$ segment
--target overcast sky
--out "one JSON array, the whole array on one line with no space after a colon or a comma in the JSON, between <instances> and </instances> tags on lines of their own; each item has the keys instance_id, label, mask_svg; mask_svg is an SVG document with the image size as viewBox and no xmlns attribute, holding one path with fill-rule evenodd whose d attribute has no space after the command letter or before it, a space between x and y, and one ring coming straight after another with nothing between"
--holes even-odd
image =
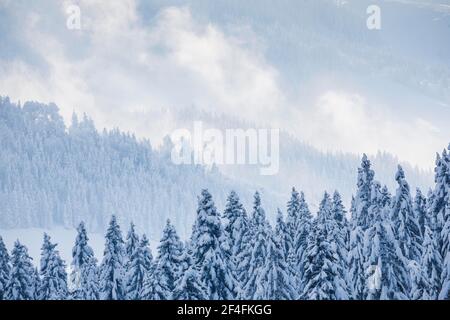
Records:
<instances>
[{"instance_id":1,"label":"overcast sky","mask_svg":"<svg viewBox=\"0 0 450 320\"><path fill-rule=\"evenodd\" d=\"M241 8L237 1L218 1L216 6L204 1L146 1L132 0L110 1L87 0L71 1L41 1L0 0L0 95L10 96L12 100L54 102L58 105L64 118L68 121L73 111L90 115L99 127L118 127L150 138L156 144L177 125L175 120L177 111L193 106L212 113L225 113L237 118L283 129L322 150L338 150L358 153L382 150L396 154L401 159L423 167L432 167L436 153L450 143L450 93L449 7L446 1L381 1L382 31L368 31L365 24L367 14L361 2L325 0L315 2L303 1L306 6L314 6L314 15L306 20L297 19L295 12L302 14L302 1L293 1L294 14L288 1L282 1L274 14L266 2L248 1ZM75 3L81 8L81 30L70 30L66 27L67 7ZM251 12L251 5L267 6Z\"/></svg>"}]
</instances>

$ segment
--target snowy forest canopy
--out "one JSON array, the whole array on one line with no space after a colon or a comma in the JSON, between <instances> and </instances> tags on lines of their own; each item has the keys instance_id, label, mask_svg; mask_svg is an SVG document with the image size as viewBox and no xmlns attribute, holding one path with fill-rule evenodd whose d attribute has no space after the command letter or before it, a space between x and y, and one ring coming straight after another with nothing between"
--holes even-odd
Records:
<instances>
[{"instance_id":1,"label":"snowy forest canopy","mask_svg":"<svg viewBox=\"0 0 450 320\"><path fill-rule=\"evenodd\" d=\"M324 300L387 300L423 300L450 299L450 147L437 158L434 190L426 197L418 190L413 201L403 169L399 165L396 177L398 186L394 195L374 179L375 174L367 157L363 156L358 173L357 192L352 201L350 220L346 218L346 211L339 193L335 192L332 196L325 192L316 216L313 217L303 195L293 189L284 215L279 209L275 226L267 221L259 193L255 192L252 212L248 214L234 190L228 195L225 212L219 213L208 190L204 189L198 199L197 216L188 241L181 241L174 227L168 219L154 260L145 234L140 237L131 223L125 241L116 217L112 216L106 233L103 259L98 263L88 242L87 232L83 221L78 225L69 277L65 263L48 235L44 234L39 270L34 268L26 247L16 240L10 256L0 237L0 299L23 300L39 299L44 300L74 299L89 300L196 300L271 299L280 300L301 299Z\"/></svg>"},{"instance_id":2,"label":"snowy forest canopy","mask_svg":"<svg viewBox=\"0 0 450 320\"><path fill-rule=\"evenodd\" d=\"M0 267L0 300L450 300L450 110L450 7L441 0L282 0L192 0L52 1L0 0ZM279 169L275 175L264 176L248 155L247 164L178 165L171 156L176 140L173 133L185 129L191 132L199 121L205 130L280 130L276 151ZM215 146L213 142L198 143L189 138L185 148ZM265 149L258 138L258 151Z\"/></svg>"},{"instance_id":3,"label":"snowy forest canopy","mask_svg":"<svg viewBox=\"0 0 450 320\"><path fill-rule=\"evenodd\" d=\"M80 122L74 117L72 126L66 129L54 106L26 103L23 108L12 105L8 99L2 99L0 111L2 203L1 224L9 227L24 226L47 226L57 223L78 226L69 271L51 237L44 233L39 270L35 267L26 247L17 239L10 253L0 238L0 299L103 299L107 300L128 299L359 299L450 299L450 147L437 156L433 189L426 193L417 189L413 195L404 170L399 164L395 177L396 187L394 193L377 181L370 160L364 154L357 170L356 189L348 213L339 192L323 193L318 209L313 211L308 204L303 193L293 188L285 212L278 210L275 223L271 223L266 215L266 198L258 192L254 193L252 209L247 211L237 192L219 181L224 178L217 172L207 172L200 167L178 169L170 164L163 151L153 152L148 142L139 142L131 135L115 131L98 133L87 117ZM176 226L166 219L161 224L162 236L154 259L146 235L139 236L139 225L151 223L150 216L130 215L129 220L134 222L123 240L118 216L108 213L112 205L125 205L121 214L134 212L128 208L137 195L124 193L124 185L135 185L125 190L141 191L141 200L148 196L142 188L150 183L162 213L182 197L188 199L191 195L182 188L203 183L204 179L217 187L216 192L226 198L223 212L219 211L209 190L204 188L197 200L191 232L184 238L179 237ZM106 231L104 257L95 257L87 235L87 227L98 228L108 220L109 225ZM23 208L23 214L17 215L13 208ZM171 193L162 194L168 187ZM176 207L181 213L189 212Z\"/></svg>"},{"instance_id":4,"label":"snowy forest canopy","mask_svg":"<svg viewBox=\"0 0 450 320\"><path fill-rule=\"evenodd\" d=\"M339 190L345 204L349 206L352 194L356 191L355 174L359 160L357 156L350 154L325 154L282 133L280 144L280 174L269 178L258 175L258 168L254 166L238 166L209 170L201 166L176 166L170 160L171 143L168 139L159 150L153 149L148 140L139 140L131 134L122 132L117 129L99 132L95 127L93 121L85 116L79 119L75 115L67 128L55 104L46 105L28 101L22 106L10 102L9 98L0 98L0 201L3 205L0 217L0 224L4 229L29 228L76 227L80 221L84 221L91 232L104 232L111 215L115 215L120 223L127 225L133 220L140 232L145 232L151 240L157 241L165 220L170 217L183 240L190 235L190 226L195 220L196 198L199 190L206 188L214 195L217 208L224 208L228 191L234 190L239 194L244 205L251 206L253 190L258 190L264 199L268 220L274 223L278 206L282 207L288 199L289 188L294 185L305 193L311 207L317 209L324 190ZM395 188L394 174L399 160L388 154L379 153L371 158L379 181L391 188ZM412 168L407 164L402 164L411 186L426 190L432 185L432 173ZM220 124L217 119L205 119L209 123L219 127L224 126L233 127L237 124L226 118Z\"/></svg>"}]
</instances>

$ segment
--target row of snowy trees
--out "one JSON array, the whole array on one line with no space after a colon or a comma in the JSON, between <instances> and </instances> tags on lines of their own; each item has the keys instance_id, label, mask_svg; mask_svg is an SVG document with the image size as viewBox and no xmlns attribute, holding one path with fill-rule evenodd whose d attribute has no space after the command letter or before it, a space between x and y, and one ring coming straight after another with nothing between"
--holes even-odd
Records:
<instances>
[{"instance_id":1,"label":"row of snowy trees","mask_svg":"<svg viewBox=\"0 0 450 320\"><path fill-rule=\"evenodd\" d=\"M8 98L0 98L0 201L1 205L0 224L3 229L26 228L42 228L49 229L55 226L76 227L81 220L91 232L103 232L113 212L118 219L127 223L134 222L152 238L157 238L167 218L171 218L183 239L189 235L189 227L193 222L193 215L185 212L196 212L195 196L201 188L206 188L218 196L216 200L219 205L224 205L226 198L223 190L237 190L243 199L251 202L253 189L225 178L217 171L212 171L200 166L182 166L173 164L170 159L171 142L167 139L160 150L155 150L147 140L139 140L133 134L121 132L117 129L98 131L91 119L74 115L70 126L66 126L55 104L45 105L30 101L21 106L10 102Z\"/></svg>"},{"instance_id":2,"label":"row of snowy trees","mask_svg":"<svg viewBox=\"0 0 450 320\"><path fill-rule=\"evenodd\" d=\"M206 188L215 196L215 204L221 208L225 206L228 190L235 190L247 206L252 202L253 190L263 187L266 210L271 221L275 218L276 208L282 206L285 200L282 195L287 185L296 185L306 192L310 202L318 203L325 187L339 190L348 204L354 189L353 174L360 160L354 155L325 154L301 143L284 134L280 138L280 173L268 179L259 175L259 165L225 165L218 170L197 165L176 165L171 160L172 144L169 138L158 148L153 148L150 143L118 129L108 130L97 130L92 120L86 116L78 117L74 114L69 125L65 124L56 105L27 102L21 105L0 96L0 200L1 206L0 223L1 229L34 228L50 229L56 226L75 228L82 220L91 233L104 232L112 213L116 214L118 220L127 225L132 221L152 239L158 239L167 218L171 219L180 237L184 239L190 236L190 227L195 221L196 197L200 189ZM391 156L381 154L373 157L379 180L389 181L398 161ZM431 184L430 174L405 167L411 185L427 186ZM230 128L246 128L247 124L225 121L221 114L221 122L211 122L211 127L223 129ZM204 113L194 114L190 108L190 115L182 114L183 118L208 120ZM192 123L186 123L176 127L189 127Z\"/></svg>"},{"instance_id":3,"label":"row of snowy trees","mask_svg":"<svg viewBox=\"0 0 450 320\"><path fill-rule=\"evenodd\" d=\"M25 247L17 240L10 256L0 239L0 299L128 299L133 300L190 299L450 299L450 154L446 150L437 157L435 175L436 186L426 197L418 190L413 201L403 170L400 165L395 177L398 187L393 196L375 180L370 161L364 155L358 172L357 192L352 201L349 220L339 193L325 194L315 217L311 214L303 194L293 189L285 217L280 210L274 227L267 221L259 193L255 192L252 213L248 215L235 191L230 193L224 212L219 214L209 191L203 190L198 200L197 214L190 238L184 242L180 240L173 225L167 220L158 249L157 258L153 259L146 236L139 237L132 223L125 240L115 217L111 219L107 232L103 259L99 265L89 245L85 225L80 223L72 255L71 271L68 278L65 264L48 235L44 235L39 271L35 269Z\"/></svg>"}]
</instances>

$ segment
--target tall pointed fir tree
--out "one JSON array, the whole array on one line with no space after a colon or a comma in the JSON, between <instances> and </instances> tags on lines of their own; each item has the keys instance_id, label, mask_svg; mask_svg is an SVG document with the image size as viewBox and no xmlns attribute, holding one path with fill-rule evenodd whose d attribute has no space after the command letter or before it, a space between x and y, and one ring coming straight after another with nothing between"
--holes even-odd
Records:
<instances>
[{"instance_id":1,"label":"tall pointed fir tree","mask_svg":"<svg viewBox=\"0 0 450 320\"><path fill-rule=\"evenodd\" d=\"M180 258L181 266L181 270L180 275L176 281L174 290L173 295L173 300L204 300L208 299L207 290L204 285L201 279L199 267L195 262L193 258L193 253L191 248L188 245L184 247L181 259Z\"/></svg>"},{"instance_id":2,"label":"tall pointed fir tree","mask_svg":"<svg viewBox=\"0 0 450 320\"><path fill-rule=\"evenodd\" d=\"M305 247L306 240L303 233L308 226L307 224L311 221L305 221L305 217L307 206L304 200L304 193L299 194L293 186L291 193L291 197L287 204L286 232L284 237L280 239L285 249L287 262L291 271L296 289L299 289L301 281L301 261L300 261L302 253Z\"/></svg>"},{"instance_id":3,"label":"tall pointed fir tree","mask_svg":"<svg viewBox=\"0 0 450 320\"><path fill-rule=\"evenodd\" d=\"M167 300L172 299L173 292L175 288L175 283L179 275L180 270L180 261L182 250L182 243L181 243L174 227L168 219L158 248L158 254L156 262L156 266L153 272L149 277L142 290L144 298L150 300ZM149 287L153 284L153 288Z\"/></svg>"},{"instance_id":4,"label":"tall pointed fir tree","mask_svg":"<svg viewBox=\"0 0 450 320\"><path fill-rule=\"evenodd\" d=\"M67 275L64 261L60 258L59 253L56 249L57 244L51 243L49 234L44 234L44 241L41 249L40 272L41 283L39 289L39 300L62 300L66 299L68 294L67 281Z\"/></svg>"},{"instance_id":5,"label":"tall pointed fir tree","mask_svg":"<svg viewBox=\"0 0 450 320\"><path fill-rule=\"evenodd\" d=\"M337 250L339 261L344 269L346 262L341 260L341 259L345 260L346 254L345 252L346 240L345 241L346 234L341 232L340 223L344 224L343 220L345 213L345 209L342 204L339 193L334 195L336 195L334 200L332 200L329 194L325 192L322 200L319 207L318 216L328 223L326 225L328 233L332 238ZM340 250L344 250L341 254Z\"/></svg>"},{"instance_id":6,"label":"tall pointed fir tree","mask_svg":"<svg viewBox=\"0 0 450 320\"><path fill-rule=\"evenodd\" d=\"M246 211L241 203L239 197L233 190L228 197L223 215L225 221L224 234L224 238L228 243L229 252L232 269L235 279L239 281L243 280L243 274L247 272L247 270L240 270L239 267L240 258L245 248L245 243L249 241L248 236L249 223Z\"/></svg>"},{"instance_id":7,"label":"tall pointed fir tree","mask_svg":"<svg viewBox=\"0 0 450 320\"><path fill-rule=\"evenodd\" d=\"M358 170L356 195L352 197L351 208L351 224L348 263L349 271L347 275L353 298L358 300L365 299L367 295L367 286L365 274L365 265L366 255L364 251L364 233L370 226L372 222L369 216L369 208L371 204L371 196L372 184L375 173L371 168L371 164L366 155L364 154L361 160L361 164Z\"/></svg>"},{"instance_id":8,"label":"tall pointed fir tree","mask_svg":"<svg viewBox=\"0 0 450 320\"><path fill-rule=\"evenodd\" d=\"M141 238L139 246L143 251L144 259L146 266L147 269L148 267L148 270L152 270L154 268L154 264L152 252L150 248L150 243L145 233L144 233Z\"/></svg>"},{"instance_id":9,"label":"tall pointed fir tree","mask_svg":"<svg viewBox=\"0 0 450 320\"><path fill-rule=\"evenodd\" d=\"M33 276L32 278L33 271L32 258L28 254L28 249L17 240L14 245L11 255L11 264L12 266L10 276L6 290L6 295L5 293L6 300L35 300Z\"/></svg>"},{"instance_id":10,"label":"tall pointed fir tree","mask_svg":"<svg viewBox=\"0 0 450 320\"><path fill-rule=\"evenodd\" d=\"M297 226L294 237L294 242L293 244L297 265L293 267L296 274L295 278L298 294L300 294L302 290L303 278L305 262L305 255L307 246L308 236L312 229L312 224L313 218L306 201L304 193L300 192L299 196L298 205L297 217L298 221Z\"/></svg>"},{"instance_id":11,"label":"tall pointed fir tree","mask_svg":"<svg viewBox=\"0 0 450 320\"><path fill-rule=\"evenodd\" d=\"M275 235L279 240L281 247L282 247L284 259L288 261L288 255L290 251L289 248L289 234L287 230L287 226L284 220L283 214L281 210L277 208L277 213L275 231Z\"/></svg>"},{"instance_id":12,"label":"tall pointed fir tree","mask_svg":"<svg viewBox=\"0 0 450 320\"><path fill-rule=\"evenodd\" d=\"M410 280L407 267L408 259L404 257L394 233L394 229L388 213L389 208L381 206L383 202L380 190L380 186L378 182L374 182L371 194L371 205L368 210L368 215L373 221L373 225L365 231L365 242L364 253L367 257L365 263L366 281L368 289L367 299L372 300L401 300L408 299L410 294Z\"/></svg>"},{"instance_id":13,"label":"tall pointed fir tree","mask_svg":"<svg viewBox=\"0 0 450 320\"><path fill-rule=\"evenodd\" d=\"M430 197L430 208L429 206L430 214L435 222L435 231L440 234L438 235L442 238L441 232L443 228L446 218L444 217L448 216L449 188L450 172L450 162L449 157L445 148L442 153L442 156L438 154L436 156L435 179L435 186L433 192L432 197ZM440 239L441 253L444 258L444 252L442 246L442 239Z\"/></svg>"},{"instance_id":14,"label":"tall pointed fir tree","mask_svg":"<svg viewBox=\"0 0 450 320\"><path fill-rule=\"evenodd\" d=\"M112 217L106 234L104 256L100 268L100 278L99 282L100 294L100 299L105 300L124 300L126 297L126 288L124 280L124 261L125 249L121 231L115 216Z\"/></svg>"},{"instance_id":15,"label":"tall pointed fir tree","mask_svg":"<svg viewBox=\"0 0 450 320\"><path fill-rule=\"evenodd\" d=\"M423 247L423 251L421 259L421 268L425 275L426 279L428 279L428 287L424 288L426 292L426 296L431 300L436 300L439 294L441 286L441 277L440 277L442 270L442 258L440 253L438 249L438 239L436 239L435 234L427 224L425 227Z\"/></svg>"},{"instance_id":16,"label":"tall pointed fir tree","mask_svg":"<svg viewBox=\"0 0 450 320\"><path fill-rule=\"evenodd\" d=\"M149 246L149 242L147 238L144 233L138 247L134 250L129 261L129 267L128 267L126 280L127 298L129 300L140 300L143 286L146 277L152 270L153 265L152 256Z\"/></svg>"},{"instance_id":17,"label":"tall pointed fir tree","mask_svg":"<svg viewBox=\"0 0 450 320\"><path fill-rule=\"evenodd\" d=\"M404 172L401 166L399 165L395 178L398 184L397 191L392 203L391 218L394 228L394 232L398 241L403 254L406 258L411 260L420 261L422 249L420 227L413 210L412 200L411 198L409 186L405 178Z\"/></svg>"},{"instance_id":18,"label":"tall pointed fir tree","mask_svg":"<svg viewBox=\"0 0 450 320\"><path fill-rule=\"evenodd\" d=\"M261 199L258 191L254 196L254 203L252 216L253 240L248 245L246 249L249 253L248 269L248 278L242 289L240 298L245 299L257 299L257 294L258 286L264 285L262 283L258 283L258 276L266 262L267 252L266 242L268 237L269 225L266 219L265 212L261 205Z\"/></svg>"},{"instance_id":19,"label":"tall pointed fir tree","mask_svg":"<svg viewBox=\"0 0 450 320\"><path fill-rule=\"evenodd\" d=\"M259 300L292 300L297 298L297 294L295 286L295 281L290 270L288 263L286 262L284 250L282 246L281 239L269 229L268 232L266 245L267 249L267 257L263 266L259 271L257 275L257 289L253 298Z\"/></svg>"},{"instance_id":20,"label":"tall pointed fir tree","mask_svg":"<svg viewBox=\"0 0 450 320\"><path fill-rule=\"evenodd\" d=\"M4 300L5 296L5 293L11 269L10 262L10 258L8 252L4 243L2 237L0 237L0 300Z\"/></svg>"},{"instance_id":21,"label":"tall pointed fir tree","mask_svg":"<svg viewBox=\"0 0 450 320\"><path fill-rule=\"evenodd\" d=\"M295 253L296 250L295 245L295 240L299 227L299 219L301 214L300 209L301 211L300 195L295 188L292 188L291 197L287 204L287 212L286 225L287 235L285 244L287 248L286 254L287 253L288 257L290 253ZM297 261L291 258L289 262L292 266L292 267L296 267Z\"/></svg>"},{"instance_id":22,"label":"tall pointed fir tree","mask_svg":"<svg viewBox=\"0 0 450 320\"><path fill-rule=\"evenodd\" d=\"M70 280L70 286L72 293L73 299L79 299L78 292L80 285L83 281L81 278L81 270L85 263L90 262L94 256L93 250L88 244L88 239L87 232L83 221L77 226L77 235L74 246L72 250L72 256Z\"/></svg>"},{"instance_id":23,"label":"tall pointed fir tree","mask_svg":"<svg viewBox=\"0 0 450 320\"><path fill-rule=\"evenodd\" d=\"M365 263L364 240L364 232L361 226L358 225L356 220L352 220L352 228L350 233L348 262L349 270L347 276L347 280L351 289L352 295L352 299L358 300L362 300L366 298L367 292L367 287L365 273L365 268L364 263Z\"/></svg>"},{"instance_id":24,"label":"tall pointed fir tree","mask_svg":"<svg viewBox=\"0 0 450 320\"><path fill-rule=\"evenodd\" d=\"M337 249L336 238L334 233L336 224L331 212L331 199L326 192L320 205L317 217L313 225L313 230L308 238L308 246L306 251L305 260L304 288L302 296L303 299L320 300L348 300L350 291L346 283L345 271L342 266Z\"/></svg>"},{"instance_id":25,"label":"tall pointed fir tree","mask_svg":"<svg viewBox=\"0 0 450 320\"><path fill-rule=\"evenodd\" d=\"M370 205L372 182L374 178L374 172L371 168L371 164L366 155L364 154L361 161L361 165L358 169L357 188L356 195L354 199L355 215L354 219L356 219L358 224L364 232L371 224L370 217L369 218L368 210Z\"/></svg>"},{"instance_id":26,"label":"tall pointed fir tree","mask_svg":"<svg viewBox=\"0 0 450 320\"><path fill-rule=\"evenodd\" d=\"M36 300L40 299L39 295L39 291L42 283L39 273L38 268L36 267L34 268L33 268L31 277L33 286L32 287L33 297L35 298L32 298Z\"/></svg>"},{"instance_id":27,"label":"tall pointed fir tree","mask_svg":"<svg viewBox=\"0 0 450 320\"><path fill-rule=\"evenodd\" d=\"M208 299L215 299L224 300L234 299L236 294L236 281L233 276L229 261L227 261L227 255L223 249L221 242L224 241L222 235L223 231L219 215L213 201L211 194L205 188L199 197L195 229L192 237L193 253L194 261L199 267L201 278L207 290L207 295Z\"/></svg>"},{"instance_id":28,"label":"tall pointed fir tree","mask_svg":"<svg viewBox=\"0 0 450 320\"><path fill-rule=\"evenodd\" d=\"M344 206L342 202L342 199L338 191L334 191L331 207L331 216L334 220L335 224L335 229L334 234L336 242L339 259L343 269L346 270L348 269L348 263L349 239L349 229L347 220L346 215L346 211Z\"/></svg>"},{"instance_id":29,"label":"tall pointed fir tree","mask_svg":"<svg viewBox=\"0 0 450 320\"><path fill-rule=\"evenodd\" d=\"M237 289L236 296L240 299L245 299L245 295L244 290L245 285L249 280L250 275L248 271L250 267L250 263L252 251L252 246L255 236L255 210L253 210L250 218L247 218L247 226L245 231L243 234L242 245L237 257L237 261L236 268L237 272L236 277L237 284L236 285ZM254 195L259 197L259 193L257 191Z\"/></svg>"},{"instance_id":30,"label":"tall pointed fir tree","mask_svg":"<svg viewBox=\"0 0 450 320\"><path fill-rule=\"evenodd\" d=\"M135 250L139 247L140 244L139 237L135 230L135 226L133 222L132 224L131 222L129 230L126 237L126 241L125 245L126 249L126 256L127 262L131 260Z\"/></svg>"},{"instance_id":31,"label":"tall pointed fir tree","mask_svg":"<svg viewBox=\"0 0 450 320\"><path fill-rule=\"evenodd\" d=\"M450 300L450 155L445 149L435 171L436 173L435 179L436 183L434 194L434 201L432 207L432 214L436 217L437 225L436 229L440 231L440 237L441 253L443 260L443 264L441 278L442 287L439 295L439 299L443 299ZM450 144L447 149L450 151Z\"/></svg>"},{"instance_id":32,"label":"tall pointed fir tree","mask_svg":"<svg viewBox=\"0 0 450 320\"><path fill-rule=\"evenodd\" d=\"M350 210L351 218L350 222L349 245L349 254L347 259L349 270L347 274L347 279L351 292L352 299L359 300L364 300L367 294L367 289L365 276L364 261L365 257L364 252L364 232L362 228L358 223L356 208L356 201L354 196L352 196Z\"/></svg>"}]
</instances>

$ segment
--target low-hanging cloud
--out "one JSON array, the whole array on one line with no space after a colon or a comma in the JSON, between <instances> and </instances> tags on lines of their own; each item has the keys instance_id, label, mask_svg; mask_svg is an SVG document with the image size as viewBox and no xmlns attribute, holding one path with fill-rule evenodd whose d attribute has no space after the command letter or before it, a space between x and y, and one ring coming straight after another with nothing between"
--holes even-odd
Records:
<instances>
[{"instance_id":1,"label":"low-hanging cloud","mask_svg":"<svg viewBox=\"0 0 450 320\"><path fill-rule=\"evenodd\" d=\"M69 120L73 111L90 114L100 127L118 127L158 141L177 126L176 113L193 105L212 114L227 114L240 119L284 129L324 150L341 150L355 152L373 152L385 150L395 153L401 158L426 167L431 166L435 148L442 143L438 130L425 119L417 118L412 121L404 121L367 100L362 92L349 92L333 86L321 88L313 99L293 98L285 94L279 71L265 59L263 46L255 45L258 41L252 33L230 35L217 24L197 21L188 6L167 7L159 11L151 21L143 21L136 0L110 1L112 2L79 0L58 2L49 0L41 4L53 10L38 9L20 2L0 2L6 13L18 18L14 11L20 8L23 21L21 30L1 30L11 32L26 45L26 53L36 59L24 59L23 52L13 59L0 59L0 94L9 96L15 100L36 100L58 104L65 119ZM74 3L81 7L82 30L66 29L67 6ZM424 155L418 156L415 147L421 145Z\"/></svg>"}]
</instances>

